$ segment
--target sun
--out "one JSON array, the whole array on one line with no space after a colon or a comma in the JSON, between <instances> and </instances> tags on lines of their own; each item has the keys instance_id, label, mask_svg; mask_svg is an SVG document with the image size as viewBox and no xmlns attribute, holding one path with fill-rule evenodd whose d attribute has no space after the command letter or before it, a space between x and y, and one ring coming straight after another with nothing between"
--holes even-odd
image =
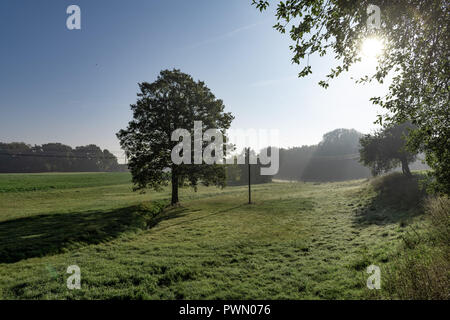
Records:
<instances>
[{"instance_id":1,"label":"sun","mask_svg":"<svg viewBox=\"0 0 450 320\"><path fill-rule=\"evenodd\" d=\"M380 38L375 37L371 37L365 39L362 44L361 51L362 55L370 59L375 59L379 57L383 52L384 48L384 45Z\"/></svg>"}]
</instances>

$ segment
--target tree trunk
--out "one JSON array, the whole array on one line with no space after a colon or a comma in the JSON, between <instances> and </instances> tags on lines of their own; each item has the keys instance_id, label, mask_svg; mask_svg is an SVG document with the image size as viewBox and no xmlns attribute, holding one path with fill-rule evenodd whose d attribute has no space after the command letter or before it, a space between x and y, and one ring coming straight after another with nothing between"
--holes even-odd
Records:
<instances>
[{"instance_id":1,"label":"tree trunk","mask_svg":"<svg viewBox=\"0 0 450 320\"><path fill-rule=\"evenodd\" d=\"M176 170L172 169L171 178L172 176L172 192L171 205L174 205L178 203L179 202L178 195L178 176L175 171Z\"/></svg>"},{"instance_id":2,"label":"tree trunk","mask_svg":"<svg viewBox=\"0 0 450 320\"><path fill-rule=\"evenodd\" d=\"M403 173L404 174L409 177L413 176L412 175L408 165L408 161L406 159L402 159L401 161L402 165L402 169Z\"/></svg>"}]
</instances>

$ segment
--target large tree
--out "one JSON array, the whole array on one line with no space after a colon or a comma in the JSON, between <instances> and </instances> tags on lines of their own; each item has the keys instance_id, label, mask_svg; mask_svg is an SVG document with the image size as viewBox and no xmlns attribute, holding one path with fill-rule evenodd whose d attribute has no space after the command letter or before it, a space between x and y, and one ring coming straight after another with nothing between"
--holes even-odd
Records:
<instances>
[{"instance_id":1,"label":"large tree","mask_svg":"<svg viewBox=\"0 0 450 320\"><path fill-rule=\"evenodd\" d=\"M289 0L278 3L276 15L278 22L274 27L284 34L287 30L294 43L291 47L293 54L293 62L298 64L306 62L299 76L306 76L312 72L308 57L312 54L324 55L332 51L339 63L320 84L324 87L329 86L329 80L348 70L350 66L361 59L360 50L366 38L377 38L384 43L384 53L378 57L378 65L375 73L363 77L358 81L363 82L377 81L383 82L387 76L392 77L388 93L383 97L373 97L372 101L387 109L387 114L378 118L378 122L399 123L410 121L417 127L410 135L409 145L412 149L425 151L428 164L433 168L441 191L450 193L450 152L448 147L450 143L450 105L449 84L450 76L449 1L445 0ZM373 28L373 9L375 4L380 10L380 24ZM252 0L259 10L265 10L269 4L266 0Z\"/></svg>"},{"instance_id":2,"label":"large tree","mask_svg":"<svg viewBox=\"0 0 450 320\"><path fill-rule=\"evenodd\" d=\"M202 132L208 129L218 130L224 137L233 119L232 113L225 113L222 100L217 99L203 81L194 81L190 75L183 73L179 70L163 70L153 83L144 82L139 84L138 101L130 107L133 113L133 120L129 122L128 128L118 132L117 136L129 160L129 164L136 190L143 190L149 186L157 190L171 181L172 189L172 204L178 203L178 189L180 185L187 184L196 188L199 182L208 185L224 186L226 181L225 167L220 164L195 163L194 147L191 148L190 160L191 164L185 163L177 164L172 161L172 150L178 145L179 141L172 141L172 134L175 130L182 129L189 131L192 137L195 137L194 126L194 121L202 121ZM200 151L204 151L208 142L201 140L200 145ZM200 141L190 141L192 146Z\"/></svg>"},{"instance_id":3,"label":"large tree","mask_svg":"<svg viewBox=\"0 0 450 320\"><path fill-rule=\"evenodd\" d=\"M402 171L406 176L410 177L411 173L409 167L409 163L413 162L416 158L416 154L407 150L406 145L406 139L409 134L409 131L415 128L409 123L406 123L398 125L392 125L387 127L372 134L364 135L360 140L361 147L360 152L360 161L366 166L370 167L373 175L378 175L384 172L386 172L401 165Z\"/></svg>"}]
</instances>

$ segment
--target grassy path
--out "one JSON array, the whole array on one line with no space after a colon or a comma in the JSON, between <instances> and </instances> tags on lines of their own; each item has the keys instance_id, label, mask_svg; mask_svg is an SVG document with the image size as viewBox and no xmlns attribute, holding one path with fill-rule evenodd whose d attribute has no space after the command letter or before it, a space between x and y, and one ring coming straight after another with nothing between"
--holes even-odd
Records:
<instances>
[{"instance_id":1,"label":"grassy path","mask_svg":"<svg viewBox=\"0 0 450 320\"><path fill-rule=\"evenodd\" d=\"M383 265L389 262L389 254L404 231L402 214L378 208L371 211L370 207L376 195L363 180L341 183L276 183L255 186L253 195L255 204L246 205L246 187L230 187L223 190L202 187L197 194L187 189L182 190L182 206L168 210L163 221L149 229L136 227L139 215L135 206L146 201L167 198L167 193L152 193L145 195L130 192L130 184L103 185L28 192L12 192L0 194L0 239L6 239L12 233L20 234L15 243L18 248L36 245L36 251L29 251L23 258L10 251L12 261L0 260L0 298L29 298L167 299L352 299L368 297L365 267L371 264ZM70 291L66 287L66 267L74 264L81 268L82 289ZM0 254L6 250L5 244L0 244ZM405 221L412 223L421 219L413 218Z\"/></svg>"}]
</instances>

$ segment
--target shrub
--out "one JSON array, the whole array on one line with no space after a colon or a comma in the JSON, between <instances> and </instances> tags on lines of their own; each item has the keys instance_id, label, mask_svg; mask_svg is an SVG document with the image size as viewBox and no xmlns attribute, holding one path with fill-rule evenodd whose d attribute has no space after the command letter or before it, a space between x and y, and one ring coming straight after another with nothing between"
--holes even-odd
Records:
<instances>
[{"instance_id":1,"label":"shrub","mask_svg":"<svg viewBox=\"0 0 450 320\"><path fill-rule=\"evenodd\" d=\"M385 205L406 209L419 207L422 205L422 201L426 195L426 186L422 183L425 177L425 175L418 173L414 173L412 177L408 177L400 173L396 172L383 176L377 177L371 180L371 184L380 197L383 201Z\"/></svg>"}]
</instances>

